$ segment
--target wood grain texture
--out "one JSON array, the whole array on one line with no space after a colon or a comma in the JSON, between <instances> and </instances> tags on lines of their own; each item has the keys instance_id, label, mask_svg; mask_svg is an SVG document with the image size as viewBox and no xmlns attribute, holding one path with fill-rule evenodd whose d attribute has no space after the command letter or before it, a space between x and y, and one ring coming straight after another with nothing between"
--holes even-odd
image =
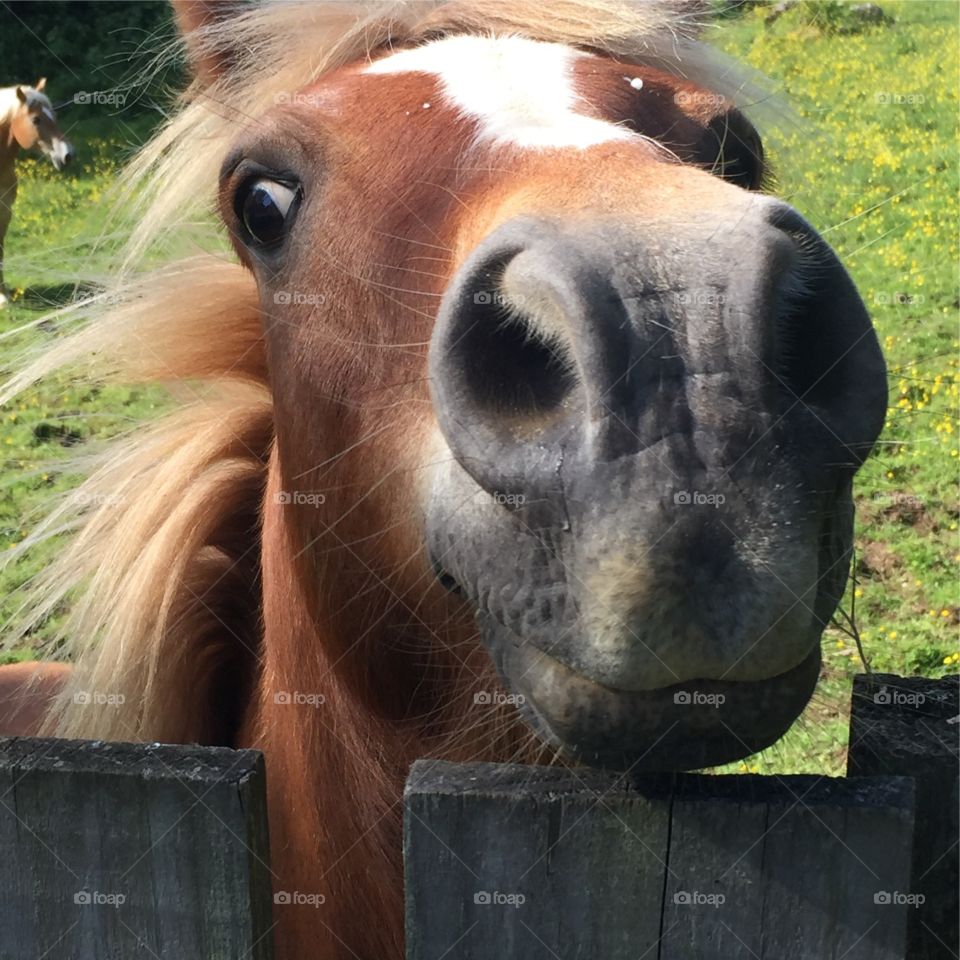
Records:
<instances>
[{"instance_id":1,"label":"wood grain texture","mask_svg":"<svg viewBox=\"0 0 960 960\"><path fill-rule=\"evenodd\" d=\"M128 960L132 957L271 960L271 892L263 758L257 751L221 748L0 737L0 959L47 957L59 960Z\"/></svg>"},{"instance_id":2,"label":"wood grain texture","mask_svg":"<svg viewBox=\"0 0 960 960\"><path fill-rule=\"evenodd\" d=\"M905 889L910 870L914 786L905 778L835 779L806 776L778 777L676 775L626 779L597 771L548 769L478 763L460 765L428 760L413 765L406 790L405 838L408 960L507 960L583 960L601 957L605 960L747 960L904 960L908 905L877 902L877 894Z\"/></svg>"},{"instance_id":3,"label":"wood grain texture","mask_svg":"<svg viewBox=\"0 0 960 960\"><path fill-rule=\"evenodd\" d=\"M910 960L955 960L960 953L960 855L958 851L958 811L960 807L960 682L957 676L936 680L877 674L855 676L852 695L848 771L849 776L896 775L913 777L916 785L916 826L914 840L914 862L909 891L925 898L909 915L908 943Z\"/></svg>"}]
</instances>

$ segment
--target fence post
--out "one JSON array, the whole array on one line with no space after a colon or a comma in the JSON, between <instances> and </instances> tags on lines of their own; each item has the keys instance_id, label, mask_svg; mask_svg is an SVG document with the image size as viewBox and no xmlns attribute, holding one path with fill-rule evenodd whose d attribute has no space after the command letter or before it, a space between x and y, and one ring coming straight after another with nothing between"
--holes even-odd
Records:
<instances>
[{"instance_id":1,"label":"fence post","mask_svg":"<svg viewBox=\"0 0 960 960\"><path fill-rule=\"evenodd\" d=\"M919 677L907 678L886 674L856 675L853 686L847 773L851 776L896 775L913 777L916 785L916 820L913 867L909 891L924 896L924 902L910 912L908 934L910 960L955 960L958 955L958 924L960 876L958 869L958 777L960 765L960 677L933 680Z\"/></svg>"},{"instance_id":2,"label":"fence post","mask_svg":"<svg viewBox=\"0 0 960 960\"><path fill-rule=\"evenodd\" d=\"M914 786L907 778L833 779L809 776L768 777L679 775L626 779L599 771L424 760L413 764L406 788L405 837L407 960L539 960L596 957L605 960L716 960L832 960L904 960L908 904L886 901L909 880Z\"/></svg>"},{"instance_id":3,"label":"fence post","mask_svg":"<svg viewBox=\"0 0 960 960\"><path fill-rule=\"evenodd\" d=\"M257 751L221 748L0 737L0 959L7 960L42 957L59 960L147 957L175 960L269 960L272 955L270 875L263 758Z\"/></svg>"}]
</instances>

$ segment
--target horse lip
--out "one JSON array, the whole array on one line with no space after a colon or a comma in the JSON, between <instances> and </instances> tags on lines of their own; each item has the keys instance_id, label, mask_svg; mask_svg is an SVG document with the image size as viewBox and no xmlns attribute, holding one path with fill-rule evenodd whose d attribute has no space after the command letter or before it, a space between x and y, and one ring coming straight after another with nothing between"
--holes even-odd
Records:
<instances>
[{"instance_id":1,"label":"horse lip","mask_svg":"<svg viewBox=\"0 0 960 960\"><path fill-rule=\"evenodd\" d=\"M529 644L512 644L512 654L497 660L508 688L520 695L521 712L531 728L574 761L596 766L641 771L679 771L714 766L746 757L776 742L789 728L809 700L819 673L819 646L817 642L795 666L778 675L754 681L696 680L648 691L622 691L594 682ZM559 680L552 676L549 683L561 688L559 700L553 702L536 688L537 657L543 657L538 666L557 671ZM709 704L720 694L726 703L721 710ZM675 699L686 693L690 700Z\"/></svg>"},{"instance_id":2,"label":"horse lip","mask_svg":"<svg viewBox=\"0 0 960 960\"><path fill-rule=\"evenodd\" d=\"M748 680L736 680L723 677L705 677L688 679L664 686L646 687L621 687L597 680L569 665L563 659L553 656L537 645L528 642L529 647L541 657L569 672L578 679L614 696L635 698L639 701L646 699L652 700L664 697L669 697L692 690L703 691L715 689L718 693L727 688L738 689L780 682L792 675L805 663L813 650L808 650L790 667L775 674Z\"/></svg>"},{"instance_id":3,"label":"horse lip","mask_svg":"<svg viewBox=\"0 0 960 960\"><path fill-rule=\"evenodd\" d=\"M767 685L781 683L792 678L801 670L818 647L818 643L803 654L792 667L777 674L748 681L719 678L703 678L687 680L674 684L648 689L637 689L621 688L595 680L569 666L558 658L554 657L536 645L527 642L523 644L542 660L570 675L572 679L615 697L633 699L639 702L651 702L665 698L673 698L680 694L694 690L703 692L758 688Z\"/></svg>"},{"instance_id":4,"label":"horse lip","mask_svg":"<svg viewBox=\"0 0 960 960\"><path fill-rule=\"evenodd\" d=\"M58 172L62 171L70 164L74 157L74 151L71 145L65 140L56 140L49 147L45 146L41 147L42 152L47 156L54 167Z\"/></svg>"}]
</instances>

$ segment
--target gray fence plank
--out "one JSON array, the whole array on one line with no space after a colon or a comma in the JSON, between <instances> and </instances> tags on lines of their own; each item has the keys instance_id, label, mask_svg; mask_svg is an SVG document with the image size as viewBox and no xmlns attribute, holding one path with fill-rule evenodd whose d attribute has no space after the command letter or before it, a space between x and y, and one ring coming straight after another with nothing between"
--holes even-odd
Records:
<instances>
[{"instance_id":1,"label":"gray fence plank","mask_svg":"<svg viewBox=\"0 0 960 960\"><path fill-rule=\"evenodd\" d=\"M955 960L960 952L960 934L958 930L960 875L958 868L958 828L960 753L960 677L936 680L876 674L871 678L862 674L855 677L852 696L848 772L849 776L898 775L914 777L916 784L916 827L914 841L914 862L909 891L924 898L910 914L908 938L910 960Z\"/></svg>"},{"instance_id":2,"label":"gray fence plank","mask_svg":"<svg viewBox=\"0 0 960 960\"><path fill-rule=\"evenodd\" d=\"M659 952L651 950L650 957L694 959L706 957L722 957L734 960L760 955L759 921L762 917L765 894L762 884L754 882L763 870L768 815L765 805L742 801L735 793L721 803L710 795L699 798L690 793L682 799L674 799L671 815L671 842L669 871L666 878L664 903L663 944ZM705 820L712 826L708 833L702 828Z\"/></svg>"},{"instance_id":3,"label":"gray fence plank","mask_svg":"<svg viewBox=\"0 0 960 960\"><path fill-rule=\"evenodd\" d=\"M860 958L864 960L897 960L905 956L905 905L886 904L882 895L890 892L889 881L909 875L912 823L909 782L899 779L834 779L806 776L782 777L685 777L680 780L673 800L669 874L665 902L663 960L706 957L743 958L759 957Z\"/></svg>"},{"instance_id":4,"label":"gray fence plank","mask_svg":"<svg viewBox=\"0 0 960 960\"><path fill-rule=\"evenodd\" d=\"M272 906L263 758L255 751L217 748L0 737L0 959L7 960L44 956L61 960L128 960L132 957L269 960L272 955L271 920Z\"/></svg>"},{"instance_id":5,"label":"gray fence plank","mask_svg":"<svg viewBox=\"0 0 960 960\"><path fill-rule=\"evenodd\" d=\"M692 775L642 777L629 784L609 773L485 764L455 764L426 760L413 764L406 791L405 844L408 960L549 960L640 960L737 960L741 957L765 960L904 960L908 904L884 902L884 893L903 889L910 874L913 784L906 778L843 780L813 777L711 777Z\"/></svg>"},{"instance_id":6,"label":"gray fence plank","mask_svg":"<svg viewBox=\"0 0 960 960\"><path fill-rule=\"evenodd\" d=\"M590 949L581 956L617 958L641 943L655 942L659 928L659 913L620 910L622 902L660 902L669 813L665 804L639 797L617 805L616 815L597 816L598 797L610 791L613 780L595 771L585 771L579 780L546 768L418 761L408 779L405 834L408 910L408 958L440 957L445 949L460 941L447 955L458 958L550 956L538 943L590 943ZM610 870L619 861L625 869Z\"/></svg>"}]
</instances>

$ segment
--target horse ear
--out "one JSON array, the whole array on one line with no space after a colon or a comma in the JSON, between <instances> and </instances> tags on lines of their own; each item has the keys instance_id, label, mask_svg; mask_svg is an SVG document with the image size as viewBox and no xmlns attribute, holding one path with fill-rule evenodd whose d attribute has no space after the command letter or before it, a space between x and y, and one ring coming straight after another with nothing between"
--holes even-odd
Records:
<instances>
[{"instance_id":1,"label":"horse ear","mask_svg":"<svg viewBox=\"0 0 960 960\"><path fill-rule=\"evenodd\" d=\"M213 83L229 68L232 53L212 39L212 27L237 15L251 6L242 0L170 0L177 28L185 42L189 64L195 78L205 85Z\"/></svg>"},{"instance_id":2,"label":"horse ear","mask_svg":"<svg viewBox=\"0 0 960 960\"><path fill-rule=\"evenodd\" d=\"M16 95L18 99L21 103L27 103L27 96L25 92L21 86L16 86Z\"/></svg>"},{"instance_id":3,"label":"horse ear","mask_svg":"<svg viewBox=\"0 0 960 960\"><path fill-rule=\"evenodd\" d=\"M749 190L761 190L769 172L765 161L762 140L757 130L739 109L732 108L712 118L707 125L707 130L712 139L715 152L714 167L716 173L724 179Z\"/></svg>"},{"instance_id":4,"label":"horse ear","mask_svg":"<svg viewBox=\"0 0 960 960\"><path fill-rule=\"evenodd\" d=\"M34 86L34 90L41 91L46 87L46 77L41 77Z\"/></svg>"}]
</instances>

